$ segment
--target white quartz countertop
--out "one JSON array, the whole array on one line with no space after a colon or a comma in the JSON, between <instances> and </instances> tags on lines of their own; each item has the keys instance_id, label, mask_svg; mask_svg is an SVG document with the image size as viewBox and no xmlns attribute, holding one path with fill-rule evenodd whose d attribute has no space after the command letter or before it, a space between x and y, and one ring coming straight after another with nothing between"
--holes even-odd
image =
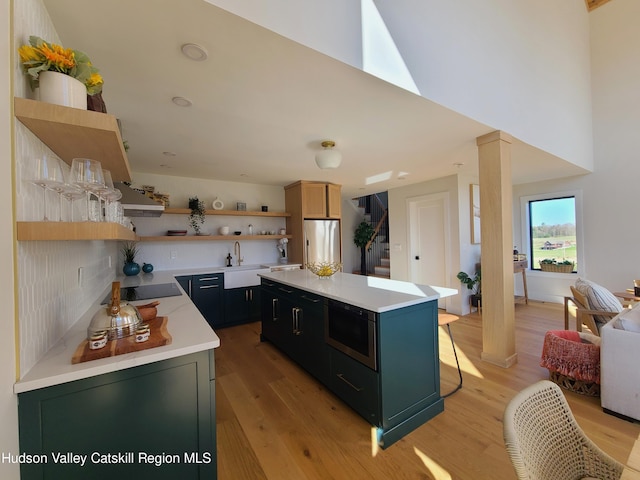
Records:
<instances>
[{"instance_id":1,"label":"white quartz countertop","mask_svg":"<svg viewBox=\"0 0 640 480\"><path fill-rule=\"evenodd\" d=\"M457 290L444 287L421 285L409 282L369 276L363 276L339 272L328 278L320 278L306 270L290 270L264 273L258 274L264 279L269 279L283 284L366 309L372 311L380 313L434 300L458 294Z\"/></svg>"},{"instance_id":2,"label":"white quartz countertop","mask_svg":"<svg viewBox=\"0 0 640 480\"><path fill-rule=\"evenodd\" d=\"M108 286L99 297L96 302L75 324L51 350L20 380L14 386L14 392L19 393L134 367L219 347L220 343L219 337L214 332L187 295L159 298L158 315L168 317L167 329L172 338L172 344L77 364L70 363L72 356L81 342L86 338L87 329L95 312L102 308L99 304L112 289ZM193 274L193 269L177 272L155 272L151 274L143 274L132 277L118 277L122 287L166 283L177 283L174 276L180 274ZM142 305L152 302L153 298L131 302L134 305ZM213 272L211 268L205 270Z\"/></svg>"}]
</instances>

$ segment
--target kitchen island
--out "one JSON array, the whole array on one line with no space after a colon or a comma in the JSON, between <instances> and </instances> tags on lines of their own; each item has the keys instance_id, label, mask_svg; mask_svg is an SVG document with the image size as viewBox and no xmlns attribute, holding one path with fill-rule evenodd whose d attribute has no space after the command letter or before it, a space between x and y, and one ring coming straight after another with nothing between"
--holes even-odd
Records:
<instances>
[{"instance_id":1,"label":"kitchen island","mask_svg":"<svg viewBox=\"0 0 640 480\"><path fill-rule=\"evenodd\" d=\"M384 449L444 410L444 402L440 395L437 308L437 299L458 293L453 289L422 285L380 278L338 273L329 278L319 278L307 270L262 273L262 340L270 341L316 378L375 427L377 443Z\"/></svg>"},{"instance_id":2,"label":"kitchen island","mask_svg":"<svg viewBox=\"0 0 640 480\"><path fill-rule=\"evenodd\" d=\"M181 295L159 298L158 315L168 317L168 331L173 341L167 345L77 364L70 363L73 353L86 336L89 323L110 289L106 289L97 301L63 337L13 388L19 397L19 417L20 451L33 461L21 461L21 479L62 478L68 479L83 478L216 478L215 407L215 372L214 349L220 345L219 339L186 294L179 289ZM173 272L160 272L119 279L124 286L176 283ZM130 303L136 305L150 303L150 298Z\"/></svg>"}]
</instances>

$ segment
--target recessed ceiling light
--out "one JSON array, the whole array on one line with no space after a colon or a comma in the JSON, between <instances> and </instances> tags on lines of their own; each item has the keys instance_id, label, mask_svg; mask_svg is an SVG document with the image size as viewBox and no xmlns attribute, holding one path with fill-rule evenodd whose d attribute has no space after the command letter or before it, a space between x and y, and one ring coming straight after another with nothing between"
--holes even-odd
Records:
<instances>
[{"instance_id":1,"label":"recessed ceiling light","mask_svg":"<svg viewBox=\"0 0 640 480\"><path fill-rule=\"evenodd\" d=\"M177 105L183 107L187 107L192 105L192 102L186 98L177 96L172 98L172 102Z\"/></svg>"},{"instance_id":2,"label":"recessed ceiling light","mask_svg":"<svg viewBox=\"0 0 640 480\"><path fill-rule=\"evenodd\" d=\"M208 58L208 54L206 50L202 46L192 43L186 43L181 46L181 50L184 55L188 58L195 61L203 61Z\"/></svg>"}]
</instances>

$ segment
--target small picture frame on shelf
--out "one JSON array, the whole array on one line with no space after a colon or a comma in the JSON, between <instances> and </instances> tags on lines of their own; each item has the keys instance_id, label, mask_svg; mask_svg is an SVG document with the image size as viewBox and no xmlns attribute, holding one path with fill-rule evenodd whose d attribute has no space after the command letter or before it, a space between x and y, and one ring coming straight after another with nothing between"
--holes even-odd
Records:
<instances>
[{"instance_id":1,"label":"small picture frame on shelf","mask_svg":"<svg viewBox=\"0 0 640 480\"><path fill-rule=\"evenodd\" d=\"M246 211L246 203L241 202L237 202L237 211Z\"/></svg>"}]
</instances>

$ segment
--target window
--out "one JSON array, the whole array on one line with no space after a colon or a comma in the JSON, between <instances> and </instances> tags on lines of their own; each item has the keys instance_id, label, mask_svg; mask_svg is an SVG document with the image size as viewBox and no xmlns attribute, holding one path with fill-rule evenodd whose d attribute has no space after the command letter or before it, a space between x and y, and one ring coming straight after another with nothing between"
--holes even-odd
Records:
<instances>
[{"instance_id":1,"label":"window","mask_svg":"<svg viewBox=\"0 0 640 480\"><path fill-rule=\"evenodd\" d=\"M557 195L543 195L521 198L521 202L523 217L523 244L523 249L527 254L529 261L529 267L533 270L541 271L540 261L554 261L558 264L573 264L572 272L577 272L581 262L581 238L579 221L581 208L581 197L580 192L565 192ZM560 268L553 267L555 272Z\"/></svg>"}]
</instances>

